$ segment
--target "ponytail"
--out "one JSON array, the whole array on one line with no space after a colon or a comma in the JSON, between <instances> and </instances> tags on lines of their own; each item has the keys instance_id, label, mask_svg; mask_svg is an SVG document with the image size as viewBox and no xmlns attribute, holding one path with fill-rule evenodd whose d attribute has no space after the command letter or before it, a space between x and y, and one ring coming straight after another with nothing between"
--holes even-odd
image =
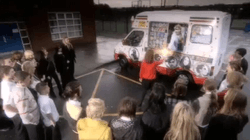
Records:
<instances>
[{"instance_id":1,"label":"ponytail","mask_svg":"<svg viewBox=\"0 0 250 140\"><path fill-rule=\"evenodd\" d=\"M216 90L212 90L214 91L211 91L210 102L209 107L209 111L210 109L212 113L215 114L217 111L219 106L217 101L218 99L218 97L216 93Z\"/></svg>"}]
</instances>

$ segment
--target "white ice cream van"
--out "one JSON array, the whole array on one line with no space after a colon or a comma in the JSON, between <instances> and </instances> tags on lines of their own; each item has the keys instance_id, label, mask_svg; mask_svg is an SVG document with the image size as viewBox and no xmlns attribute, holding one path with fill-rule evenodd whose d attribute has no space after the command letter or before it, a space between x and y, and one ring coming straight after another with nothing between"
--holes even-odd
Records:
<instances>
[{"instance_id":1,"label":"white ice cream van","mask_svg":"<svg viewBox=\"0 0 250 140\"><path fill-rule=\"evenodd\" d=\"M139 13L134 19L132 23L133 30L115 47L114 56L117 61L119 59L120 66L124 67L130 64L133 65L140 66L140 64L144 58L145 54L148 49L155 49L155 57L156 61L164 57L165 61L157 67L157 71L163 75L174 76L179 76L181 75L185 77L191 82L202 85L206 78L215 77L220 70L227 46L229 31L231 20L231 15L227 13L218 11L186 11L174 10L172 11L152 11Z\"/></svg>"}]
</instances>

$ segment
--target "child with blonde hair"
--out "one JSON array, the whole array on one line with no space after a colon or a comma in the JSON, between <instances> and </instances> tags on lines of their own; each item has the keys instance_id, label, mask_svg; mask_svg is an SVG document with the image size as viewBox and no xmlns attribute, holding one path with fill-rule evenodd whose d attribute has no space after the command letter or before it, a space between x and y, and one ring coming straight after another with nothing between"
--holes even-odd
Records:
<instances>
[{"instance_id":1,"label":"child with blonde hair","mask_svg":"<svg viewBox=\"0 0 250 140\"><path fill-rule=\"evenodd\" d=\"M199 131L198 127L195 122L194 117L194 113L191 107L188 103L184 102L180 102L178 103L177 103L173 111L170 129L167 133L164 138L164 140L201 140L200 132Z\"/></svg>"},{"instance_id":2,"label":"child with blonde hair","mask_svg":"<svg viewBox=\"0 0 250 140\"><path fill-rule=\"evenodd\" d=\"M98 98L92 98L88 100L88 105L86 108L86 113L87 117L79 120L77 123L77 129L79 136L79 140L95 140L93 139L111 140L112 138L111 130L106 121L101 120L102 116L103 117L105 110L105 105L104 101Z\"/></svg>"}]
</instances>

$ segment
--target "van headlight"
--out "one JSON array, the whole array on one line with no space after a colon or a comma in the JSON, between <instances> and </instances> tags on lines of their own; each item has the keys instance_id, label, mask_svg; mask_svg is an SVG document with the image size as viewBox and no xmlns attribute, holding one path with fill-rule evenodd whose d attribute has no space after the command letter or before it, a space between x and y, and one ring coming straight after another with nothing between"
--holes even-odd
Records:
<instances>
[{"instance_id":1,"label":"van headlight","mask_svg":"<svg viewBox=\"0 0 250 140\"><path fill-rule=\"evenodd\" d=\"M165 60L165 65L170 68L173 69L177 67L178 66L178 62L176 58L172 56L169 56L171 57L167 57L169 58Z\"/></svg>"},{"instance_id":2,"label":"van headlight","mask_svg":"<svg viewBox=\"0 0 250 140\"><path fill-rule=\"evenodd\" d=\"M196 74L200 76L205 77L210 75L210 67L208 65L204 64L197 64L195 70Z\"/></svg>"}]
</instances>

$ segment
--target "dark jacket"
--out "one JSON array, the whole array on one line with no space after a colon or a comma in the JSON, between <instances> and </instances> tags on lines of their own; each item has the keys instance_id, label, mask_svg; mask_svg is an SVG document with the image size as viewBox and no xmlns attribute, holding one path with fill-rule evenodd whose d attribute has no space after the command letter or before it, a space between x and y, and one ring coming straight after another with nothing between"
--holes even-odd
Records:
<instances>
[{"instance_id":1,"label":"dark jacket","mask_svg":"<svg viewBox=\"0 0 250 140\"><path fill-rule=\"evenodd\" d=\"M5 115L4 110L3 111L1 106L0 111L0 125L1 123L0 127L0 131L8 129L13 128L14 125L10 118L9 118Z\"/></svg>"},{"instance_id":2,"label":"dark jacket","mask_svg":"<svg viewBox=\"0 0 250 140\"><path fill-rule=\"evenodd\" d=\"M237 134L241 132L248 121L248 116L245 116L241 119L239 119L233 116L230 116L221 114L217 114L210 120L205 137L205 140L237 140Z\"/></svg>"},{"instance_id":3,"label":"dark jacket","mask_svg":"<svg viewBox=\"0 0 250 140\"><path fill-rule=\"evenodd\" d=\"M49 73L47 71L49 62L45 59L41 59L37 64L36 70L36 74L39 79L40 79L44 76L43 75L45 76Z\"/></svg>"},{"instance_id":4,"label":"dark jacket","mask_svg":"<svg viewBox=\"0 0 250 140\"><path fill-rule=\"evenodd\" d=\"M62 82L62 87L65 88L68 82L75 80L74 75L75 68L74 67L75 59L76 57L74 49L69 49L65 46L62 44L60 48L57 48L54 57L54 59L56 67L58 73L60 73Z\"/></svg>"},{"instance_id":5,"label":"dark jacket","mask_svg":"<svg viewBox=\"0 0 250 140\"><path fill-rule=\"evenodd\" d=\"M141 119L138 118L131 121L125 121L118 118L119 119L115 119L111 120L110 125L112 131L113 137L114 140L144 140L143 135L143 128L142 124Z\"/></svg>"},{"instance_id":6,"label":"dark jacket","mask_svg":"<svg viewBox=\"0 0 250 140\"><path fill-rule=\"evenodd\" d=\"M246 59L244 57L241 61L241 65L243 72L244 75L246 75L248 67L248 63Z\"/></svg>"},{"instance_id":7,"label":"dark jacket","mask_svg":"<svg viewBox=\"0 0 250 140\"><path fill-rule=\"evenodd\" d=\"M45 59L41 59L38 63L36 70L36 74L39 79L41 79L43 76L44 74L46 77L51 75L55 73L56 69L53 62L51 60Z\"/></svg>"},{"instance_id":8,"label":"dark jacket","mask_svg":"<svg viewBox=\"0 0 250 140\"><path fill-rule=\"evenodd\" d=\"M144 125L145 132L145 136L150 140L152 139L157 140L161 140L165 137L164 136L168 130L170 126L170 116L171 112L170 109L165 109L161 112L153 113L153 112L150 107L146 112L145 111L142 117L142 121Z\"/></svg>"},{"instance_id":9,"label":"dark jacket","mask_svg":"<svg viewBox=\"0 0 250 140\"><path fill-rule=\"evenodd\" d=\"M157 140L162 140L164 137L170 126L170 115L172 111L172 105L167 105L161 108L156 109L150 102L149 99L151 93L148 91L146 96L142 104L142 111L144 112L142 117L142 121L144 126L145 132L145 137L150 140L152 139Z\"/></svg>"},{"instance_id":10,"label":"dark jacket","mask_svg":"<svg viewBox=\"0 0 250 140\"><path fill-rule=\"evenodd\" d=\"M70 60L71 61L70 64L72 62L73 64L76 60L74 59L76 59L75 50L73 49L68 49L63 43L61 46L62 50L62 54L63 54L66 60Z\"/></svg>"},{"instance_id":11,"label":"dark jacket","mask_svg":"<svg viewBox=\"0 0 250 140\"><path fill-rule=\"evenodd\" d=\"M55 52L54 59L56 66L57 70L59 73L63 73L67 71L67 67L68 67L72 68L70 66L74 65L74 64L76 60L75 50L73 49L69 49L64 45L62 44L60 48L56 48ZM69 61L69 63L66 62Z\"/></svg>"},{"instance_id":12,"label":"dark jacket","mask_svg":"<svg viewBox=\"0 0 250 140\"><path fill-rule=\"evenodd\" d=\"M61 53L63 52L59 52L59 48L56 48L54 56L54 60L57 72L59 73L63 73L65 71L64 68L65 58L63 54Z\"/></svg>"}]
</instances>

